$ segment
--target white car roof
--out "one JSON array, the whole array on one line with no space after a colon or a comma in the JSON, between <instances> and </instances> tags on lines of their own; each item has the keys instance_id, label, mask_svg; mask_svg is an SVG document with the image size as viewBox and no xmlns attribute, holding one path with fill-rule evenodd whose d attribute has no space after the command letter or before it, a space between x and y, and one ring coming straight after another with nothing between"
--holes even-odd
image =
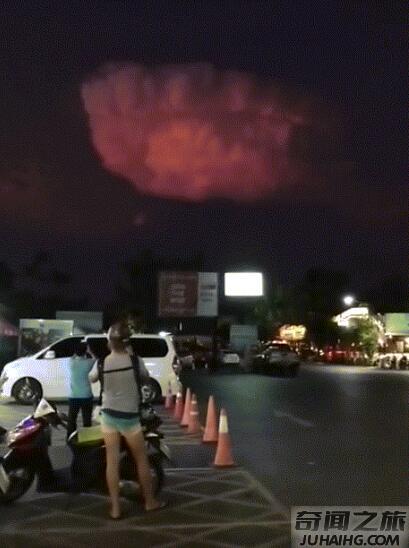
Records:
<instances>
[{"instance_id":1,"label":"white car roof","mask_svg":"<svg viewBox=\"0 0 409 548\"><path fill-rule=\"evenodd\" d=\"M135 334L132 334L130 338L149 338L166 339L170 339L172 338L168 335L151 334L145 333L139 333ZM89 338L107 338L107 333L100 333L96 334L87 334L83 336L84 341L85 341Z\"/></svg>"}]
</instances>

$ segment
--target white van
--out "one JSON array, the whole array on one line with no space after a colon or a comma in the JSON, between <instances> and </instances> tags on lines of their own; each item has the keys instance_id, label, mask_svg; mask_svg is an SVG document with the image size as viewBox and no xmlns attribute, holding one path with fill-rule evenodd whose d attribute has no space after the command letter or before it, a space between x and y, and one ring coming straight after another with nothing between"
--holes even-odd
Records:
<instances>
[{"instance_id":1,"label":"white van","mask_svg":"<svg viewBox=\"0 0 409 548\"><path fill-rule=\"evenodd\" d=\"M31 404L38 398L44 397L50 399L67 399L69 392L69 359L74 353L78 343L83 340L85 336L72 336L60 340L31 356L27 357L22 357L5 365L0 377L0 396L12 397L18 402L24 404ZM146 385L142 387L144 396L156 401L166 394L170 385L173 395L178 391L179 383L176 373L180 367L171 335L164 336L152 334L137 334L131 336L131 345L136 353L142 357L151 377ZM106 350L107 338L103 333L94 335L87 335L85 339ZM94 383L92 387L94 396L98 397L100 388L98 383Z\"/></svg>"}]
</instances>

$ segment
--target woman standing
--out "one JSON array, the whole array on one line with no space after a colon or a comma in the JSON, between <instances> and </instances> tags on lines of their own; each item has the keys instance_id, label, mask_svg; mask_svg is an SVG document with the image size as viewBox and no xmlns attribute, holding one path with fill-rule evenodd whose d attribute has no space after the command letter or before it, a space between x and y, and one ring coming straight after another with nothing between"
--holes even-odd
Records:
<instances>
[{"instance_id":1,"label":"woman standing","mask_svg":"<svg viewBox=\"0 0 409 548\"><path fill-rule=\"evenodd\" d=\"M104 438L106 450L106 478L111 501L110 519L119 519L121 515L119 499L119 466L120 444L121 435L124 437L134 459L137 468L138 476L144 498L146 512L162 508L165 504L157 500L154 496L152 481L149 463L145 448L145 444L139 416L139 395L136 383L132 360L127 350L130 334L126 325L117 322L108 330L108 343L111 353L105 358L102 369L103 383L101 418L101 427ZM150 375L139 358L140 374L142 378Z\"/></svg>"},{"instance_id":2,"label":"woman standing","mask_svg":"<svg viewBox=\"0 0 409 548\"><path fill-rule=\"evenodd\" d=\"M70 386L69 403L67 433L67 439L77 427L77 419L80 409L82 413L83 425L86 427L91 426L91 420L93 404L93 396L90 382L88 376L92 366L92 361L86 357L86 346L81 341L77 346L75 353L70 359L69 364Z\"/></svg>"}]
</instances>

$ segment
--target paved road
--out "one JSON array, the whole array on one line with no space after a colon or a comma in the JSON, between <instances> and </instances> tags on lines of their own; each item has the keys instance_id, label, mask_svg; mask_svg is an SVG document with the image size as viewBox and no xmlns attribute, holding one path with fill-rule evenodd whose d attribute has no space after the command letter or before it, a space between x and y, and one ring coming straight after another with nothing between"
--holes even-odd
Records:
<instances>
[{"instance_id":1,"label":"paved road","mask_svg":"<svg viewBox=\"0 0 409 548\"><path fill-rule=\"evenodd\" d=\"M408 503L408 428L409 373L405 372L393 372L345 366L304 365L297 379L252 375L210 374L204 371L187 372L183 374L183 382L193 388L202 403L213 393L219 406L223 405L227 409L236 460L252 472L284 505L399 505ZM206 412L202 405L201 416Z\"/></svg>"},{"instance_id":2,"label":"paved road","mask_svg":"<svg viewBox=\"0 0 409 548\"><path fill-rule=\"evenodd\" d=\"M35 483L28 493L14 504L1 506L0 519L0 535L2 546L13 548L25 548L86 547L93 545L103 548L130 548L136 546L167 548L183 547L188 548L233 548L250 545L259 548L287 548L290 544L290 525L288 512L256 479L243 468L217 469L208 466L214 455L214 447L201 445L201 434L188 434L170 414L160 407L163 423L161 427L173 454L173 461L166 471L166 480L162 497L169 502L169 506L160 512L145 514L142 510L139 498L130 500L123 498L121 502L124 518L117 523L107 519L108 503L107 495L98 492L75 495L61 493L41 494L36 492ZM53 432L53 444L49 451L54 467L68 466L71 454L65 446L63 433ZM10 424L29 410L4 402L0 407L0 418ZM0 446L0 454L6 448Z\"/></svg>"}]
</instances>

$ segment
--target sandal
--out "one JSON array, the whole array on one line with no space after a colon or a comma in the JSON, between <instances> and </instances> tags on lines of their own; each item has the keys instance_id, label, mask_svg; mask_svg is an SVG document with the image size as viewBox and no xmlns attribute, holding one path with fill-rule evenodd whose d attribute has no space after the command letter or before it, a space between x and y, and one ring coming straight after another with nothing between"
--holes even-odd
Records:
<instances>
[{"instance_id":1,"label":"sandal","mask_svg":"<svg viewBox=\"0 0 409 548\"><path fill-rule=\"evenodd\" d=\"M152 509L146 510L148 509L145 509L145 513L149 513L157 511L163 509L168 506L169 503L166 501L162 501L158 506Z\"/></svg>"},{"instance_id":2,"label":"sandal","mask_svg":"<svg viewBox=\"0 0 409 548\"><path fill-rule=\"evenodd\" d=\"M116 521L121 519L122 518L122 514L120 513L117 515L113 515L110 511L109 513L109 519Z\"/></svg>"}]
</instances>

